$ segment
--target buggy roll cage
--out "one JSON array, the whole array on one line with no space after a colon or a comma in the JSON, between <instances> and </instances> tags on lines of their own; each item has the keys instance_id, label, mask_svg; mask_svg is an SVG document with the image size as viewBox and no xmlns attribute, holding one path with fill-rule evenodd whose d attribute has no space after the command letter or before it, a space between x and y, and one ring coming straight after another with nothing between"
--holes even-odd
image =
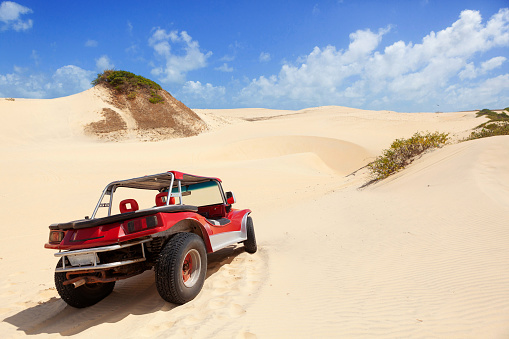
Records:
<instances>
[{"instance_id":1,"label":"buggy roll cage","mask_svg":"<svg viewBox=\"0 0 509 339\"><path fill-rule=\"evenodd\" d=\"M108 216L110 216L112 207L113 195L118 187L122 187L138 189L155 190L162 192L167 189L168 194L166 198L166 206L170 205L170 197L179 198L178 205L183 205L182 198L182 187L184 181L184 185L189 185L208 182L212 181L216 182L219 188L223 203L227 203L220 179L212 177L202 177L174 171L170 171L162 173L129 179L110 182L105 188L102 193L90 219L94 219L100 207L108 207ZM109 202L103 202L104 198L109 194Z\"/></svg>"}]
</instances>

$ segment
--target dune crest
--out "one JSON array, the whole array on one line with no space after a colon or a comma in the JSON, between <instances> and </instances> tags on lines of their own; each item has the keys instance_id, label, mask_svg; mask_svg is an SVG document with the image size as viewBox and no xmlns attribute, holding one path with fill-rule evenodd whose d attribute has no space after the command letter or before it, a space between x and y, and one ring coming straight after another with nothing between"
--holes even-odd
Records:
<instances>
[{"instance_id":1,"label":"dune crest","mask_svg":"<svg viewBox=\"0 0 509 339\"><path fill-rule=\"evenodd\" d=\"M235 161L260 159L275 158L295 154L300 154L311 153L317 156L330 170L345 174L355 170L363 165L372 155L362 147L353 143L332 138L327 138L312 136L296 136L276 136L244 140L230 143L211 155L213 157L218 157L225 160L237 160Z\"/></svg>"}]
</instances>

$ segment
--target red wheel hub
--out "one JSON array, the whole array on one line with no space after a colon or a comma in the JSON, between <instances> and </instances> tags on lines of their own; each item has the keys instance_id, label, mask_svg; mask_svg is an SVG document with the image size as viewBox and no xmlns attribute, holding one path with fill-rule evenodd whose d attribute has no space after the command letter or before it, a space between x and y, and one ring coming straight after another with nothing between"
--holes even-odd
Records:
<instances>
[{"instance_id":1,"label":"red wheel hub","mask_svg":"<svg viewBox=\"0 0 509 339\"><path fill-rule=\"evenodd\" d=\"M182 269L182 273L183 281L186 282L190 279L193 265L192 260L191 254L189 253L188 253L184 260Z\"/></svg>"}]
</instances>

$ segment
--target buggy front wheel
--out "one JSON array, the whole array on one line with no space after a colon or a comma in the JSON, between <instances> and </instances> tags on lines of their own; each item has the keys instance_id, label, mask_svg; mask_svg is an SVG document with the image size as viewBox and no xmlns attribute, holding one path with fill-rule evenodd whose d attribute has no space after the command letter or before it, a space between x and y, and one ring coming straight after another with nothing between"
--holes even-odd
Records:
<instances>
[{"instance_id":1,"label":"buggy front wheel","mask_svg":"<svg viewBox=\"0 0 509 339\"><path fill-rule=\"evenodd\" d=\"M247 218L246 228L247 232L247 238L244 242L244 245L246 252L251 253L251 254L256 252L257 250L257 245L256 240L252 218L249 215Z\"/></svg>"}]
</instances>

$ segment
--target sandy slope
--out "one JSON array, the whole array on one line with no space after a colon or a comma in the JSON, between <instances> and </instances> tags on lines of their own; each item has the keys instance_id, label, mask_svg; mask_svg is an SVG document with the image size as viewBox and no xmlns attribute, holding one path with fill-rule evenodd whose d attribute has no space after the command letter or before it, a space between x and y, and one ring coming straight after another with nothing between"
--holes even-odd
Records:
<instances>
[{"instance_id":1,"label":"sandy slope","mask_svg":"<svg viewBox=\"0 0 509 339\"><path fill-rule=\"evenodd\" d=\"M0 100L0 178L1 182L0 201L3 219L0 241L0 337L36 336L44 337L73 336L148 337L238 338L295 337L358 337L389 338L400 337L505 338L509 336L509 224L507 217L509 210L509 137L499 137L451 145L423 156L406 170L385 181L359 190L368 178L365 169L349 175L366 164L396 138L409 136L418 131L445 131L460 136L481 122L473 113L419 114L365 111L340 107L320 107L301 111L241 110L197 110L212 130L196 137L148 143L139 142L103 143L82 137L79 126L98 118L89 111L104 104L85 93L72 97L49 100ZM235 191L239 206L252 208L260 251L250 256L241 247L224 249L209 257L208 274L203 291L194 301L180 307L164 302L157 294L152 271L118 283L112 295L97 305L83 310L72 309L60 300L53 286L53 269L56 262L51 251L43 249L49 223L74 219L90 214L103 186L111 180L164 171L170 169L221 177L227 190Z\"/></svg>"}]
</instances>

